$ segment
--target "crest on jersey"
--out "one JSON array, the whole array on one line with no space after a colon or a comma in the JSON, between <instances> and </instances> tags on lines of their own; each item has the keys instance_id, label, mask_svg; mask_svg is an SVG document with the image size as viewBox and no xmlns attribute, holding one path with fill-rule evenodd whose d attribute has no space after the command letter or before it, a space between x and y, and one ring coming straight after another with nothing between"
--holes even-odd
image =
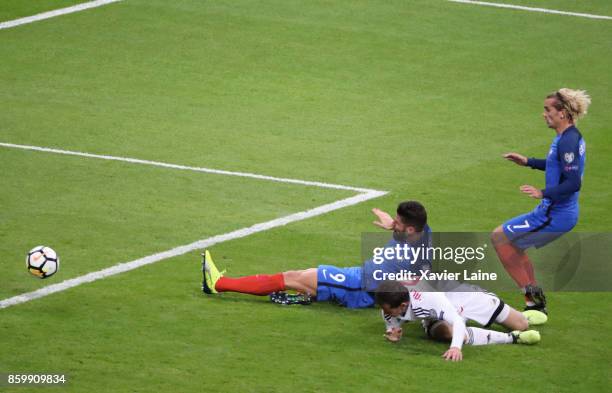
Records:
<instances>
[{"instance_id":1,"label":"crest on jersey","mask_svg":"<svg viewBox=\"0 0 612 393\"><path fill-rule=\"evenodd\" d=\"M580 156L583 156L585 152L586 147L584 143L582 143L581 145L580 143L579 152Z\"/></svg>"},{"instance_id":2,"label":"crest on jersey","mask_svg":"<svg viewBox=\"0 0 612 393\"><path fill-rule=\"evenodd\" d=\"M574 158L574 154L573 152L569 152L564 154L564 159L566 163L570 163L573 162Z\"/></svg>"}]
</instances>

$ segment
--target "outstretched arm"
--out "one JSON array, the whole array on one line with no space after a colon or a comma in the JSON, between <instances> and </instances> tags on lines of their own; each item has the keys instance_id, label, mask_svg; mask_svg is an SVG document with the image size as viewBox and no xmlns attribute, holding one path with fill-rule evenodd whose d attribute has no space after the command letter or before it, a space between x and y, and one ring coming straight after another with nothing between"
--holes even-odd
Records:
<instances>
[{"instance_id":1,"label":"outstretched arm","mask_svg":"<svg viewBox=\"0 0 612 393\"><path fill-rule=\"evenodd\" d=\"M546 159L529 158L526 165L532 168L533 169L545 170L546 168Z\"/></svg>"},{"instance_id":2,"label":"outstretched arm","mask_svg":"<svg viewBox=\"0 0 612 393\"><path fill-rule=\"evenodd\" d=\"M457 361L461 361L463 357L461 350L465 338L466 332L466 327L465 323L462 318L457 314L455 318L452 317L448 319L445 316L445 318L452 326L452 339L450 347L442 356L446 360Z\"/></svg>"},{"instance_id":3,"label":"outstretched arm","mask_svg":"<svg viewBox=\"0 0 612 393\"><path fill-rule=\"evenodd\" d=\"M546 159L528 158L518 153L511 152L503 155L504 158L517 164L521 166L528 166L534 169L545 170L546 166Z\"/></svg>"}]
</instances>

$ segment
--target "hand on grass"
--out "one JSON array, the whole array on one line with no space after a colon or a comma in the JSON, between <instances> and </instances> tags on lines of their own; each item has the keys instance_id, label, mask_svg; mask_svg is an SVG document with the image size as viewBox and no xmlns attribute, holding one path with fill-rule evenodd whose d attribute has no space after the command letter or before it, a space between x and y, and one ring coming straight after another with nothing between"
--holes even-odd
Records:
<instances>
[{"instance_id":1,"label":"hand on grass","mask_svg":"<svg viewBox=\"0 0 612 393\"><path fill-rule=\"evenodd\" d=\"M401 338L403 333L401 328L392 328L388 330L387 330L384 335L385 339L386 339L391 342L398 342Z\"/></svg>"},{"instance_id":2,"label":"hand on grass","mask_svg":"<svg viewBox=\"0 0 612 393\"><path fill-rule=\"evenodd\" d=\"M445 352L442 356L443 357L448 361L448 360L453 361L461 361L463 357L462 358L462 354L461 349L460 349L456 347L451 347L450 349Z\"/></svg>"}]
</instances>

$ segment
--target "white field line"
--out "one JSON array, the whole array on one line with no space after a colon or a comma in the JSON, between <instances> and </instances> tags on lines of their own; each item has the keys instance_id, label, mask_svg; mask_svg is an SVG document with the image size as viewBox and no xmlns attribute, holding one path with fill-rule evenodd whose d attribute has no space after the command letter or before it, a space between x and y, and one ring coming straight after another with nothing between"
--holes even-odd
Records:
<instances>
[{"instance_id":1,"label":"white field line","mask_svg":"<svg viewBox=\"0 0 612 393\"><path fill-rule=\"evenodd\" d=\"M62 15L78 12L89 9L120 1L123 0L96 0L90 2L78 4L73 6L50 11L30 16L8 21L4 22L0 22L0 29L6 29L21 25L32 23L38 21L55 17Z\"/></svg>"},{"instance_id":2,"label":"white field line","mask_svg":"<svg viewBox=\"0 0 612 393\"><path fill-rule=\"evenodd\" d=\"M112 266L108 268L93 272L30 292L11 297L0 301L0 309L23 303L80 285L132 270L137 268L191 252L195 250L207 248L213 245L247 236L323 214L385 195L388 192L375 190L334 185L326 183L302 181L293 179L286 179L242 173L212 170L205 168L184 167L184 166L117 157L92 155L85 153L73 152L29 146L0 143L0 146L64 154L69 154L91 158L101 158L163 167L182 170L194 170L202 172L246 177L326 188L334 188L358 191L357 195L286 216L250 226L227 233L211 237L141 258Z\"/></svg>"},{"instance_id":3,"label":"white field line","mask_svg":"<svg viewBox=\"0 0 612 393\"><path fill-rule=\"evenodd\" d=\"M0 22L0 30L9 28L38 21L93 8L116 2L123 0L96 0L93 1L42 13L5 22ZM487 2L468 0L446 0L451 2L496 7L546 13L572 16L589 18L594 19L605 19L610 20L612 17L608 16L563 11L540 8Z\"/></svg>"},{"instance_id":4,"label":"white field line","mask_svg":"<svg viewBox=\"0 0 612 393\"><path fill-rule=\"evenodd\" d=\"M300 212L227 233L200 240L192 243L176 247L172 249L127 262L118 264L108 268L93 272L71 279L66 280L60 283L47 286L34 291L22 294L9 298L0 301L0 309L6 308L84 284L132 270L170 258L182 255L198 249L204 249L213 245L247 236L291 223L320 215L384 195L387 192L374 191L367 193L361 194L324 205L305 211Z\"/></svg>"},{"instance_id":5,"label":"white field line","mask_svg":"<svg viewBox=\"0 0 612 393\"><path fill-rule=\"evenodd\" d=\"M571 16L588 18L593 19L599 19L612 20L611 16L589 14L587 13L581 13L564 11L532 7L522 6L509 4L486 2L482 1L464 0L448 0L446 1L457 3L477 5L511 9L552 14Z\"/></svg>"},{"instance_id":6,"label":"white field line","mask_svg":"<svg viewBox=\"0 0 612 393\"><path fill-rule=\"evenodd\" d=\"M242 177L285 183L296 184L326 188L353 191L363 193L371 192L376 190L341 185L321 182L286 178L281 178L251 173L228 171L209 168L188 166L124 157L106 155L102 155L73 151L64 150L34 146L22 145L0 142L0 146L4 147L38 151L43 152L92 158L115 161L130 162L128 163L147 165L175 169L193 171L214 174Z\"/></svg>"}]
</instances>

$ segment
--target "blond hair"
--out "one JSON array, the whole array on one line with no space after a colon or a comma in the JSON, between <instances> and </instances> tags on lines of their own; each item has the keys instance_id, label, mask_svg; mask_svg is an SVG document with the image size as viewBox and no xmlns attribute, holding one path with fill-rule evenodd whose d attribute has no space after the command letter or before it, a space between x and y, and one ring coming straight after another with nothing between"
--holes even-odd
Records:
<instances>
[{"instance_id":1,"label":"blond hair","mask_svg":"<svg viewBox=\"0 0 612 393\"><path fill-rule=\"evenodd\" d=\"M548 95L547 98L555 98L557 101L554 106L557 110L565 110L573 121L584 117L587 113L588 108L591 103L591 99L585 90L575 90L567 88L562 88L557 91Z\"/></svg>"}]
</instances>

